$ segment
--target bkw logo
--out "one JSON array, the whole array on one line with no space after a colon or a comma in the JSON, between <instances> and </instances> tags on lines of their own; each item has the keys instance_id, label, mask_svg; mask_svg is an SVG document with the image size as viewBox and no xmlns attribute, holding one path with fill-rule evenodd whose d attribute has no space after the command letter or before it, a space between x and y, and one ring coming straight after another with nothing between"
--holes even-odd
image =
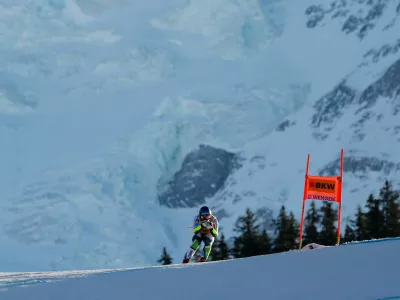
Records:
<instances>
[{"instance_id":1,"label":"bkw logo","mask_svg":"<svg viewBox=\"0 0 400 300\"><path fill-rule=\"evenodd\" d=\"M315 188L323 189L334 190L335 188L335 184L333 183L326 183L316 182L315 186L317 187Z\"/></svg>"}]
</instances>

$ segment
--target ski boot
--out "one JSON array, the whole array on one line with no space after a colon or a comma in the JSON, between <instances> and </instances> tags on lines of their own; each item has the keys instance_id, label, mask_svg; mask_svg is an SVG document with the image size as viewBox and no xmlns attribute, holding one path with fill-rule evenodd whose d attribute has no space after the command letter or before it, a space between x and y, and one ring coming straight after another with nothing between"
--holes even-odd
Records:
<instances>
[{"instance_id":1,"label":"ski boot","mask_svg":"<svg viewBox=\"0 0 400 300\"><path fill-rule=\"evenodd\" d=\"M201 262L206 262L206 261L204 257L200 257L198 261L196 261L200 263Z\"/></svg>"},{"instance_id":2,"label":"ski boot","mask_svg":"<svg viewBox=\"0 0 400 300\"><path fill-rule=\"evenodd\" d=\"M182 262L184 264L191 262L190 261L190 259L186 258L184 258Z\"/></svg>"}]
</instances>

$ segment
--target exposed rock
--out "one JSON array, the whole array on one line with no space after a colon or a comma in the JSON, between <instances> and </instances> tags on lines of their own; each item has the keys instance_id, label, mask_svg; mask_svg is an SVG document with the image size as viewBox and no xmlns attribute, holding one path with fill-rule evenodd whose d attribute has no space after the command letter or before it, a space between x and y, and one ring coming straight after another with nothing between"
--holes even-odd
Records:
<instances>
[{"instance_id":1,"label":"exposed rock","mask_svg":"<svg viewBox=\"0 0 400 300\"><path fill-rule=\"evenodd\" d=\"M308 28L312 28L323 25L323 21L338 18L343 19L343 24L341 31L347 34L355 33L362 40L375 26L377 22L382 16L388 7L388 1L384 0L336 0L331 2L329 6L321 5L311 5L306 9L305 14L309 16L306 25ZM354 4L358 5L362 4L357 11L352 11L353 6ZM393 19L385 28L389 28L395 24Z\"/></svg>"},{"instance_id":2,"label":"exposed rock","mask_svg":"<svg viewBox=\"0 0 400 300\"><path fill-rule=\"evenodd\" d=\"M393 64L388 68L381 78L367 88L361 95L358 101L360 105L364 105L359 110L372 107L376 102L379 97L385 97L392 98L397 97L400 93L400 59ZM400 102L399 98L397 102Z\"/></svg>"},{"instance_id":3,"label":"exposed rock","mask_svg":"<svg viewBox=\"0 0 400 300\"><path fill-rule=\"evenodd\" d=\"M315 128L320 127L324 123L332 123L341 116L342 116L344 108L353 103L356 94L355 90L348 86L345 80L338 85L330 92L324 96L313 105L316 111L312 118L311 126Z\"/></svg>"},{"instance_id":4,"label":"exposed rock","mask_svg":"<svg viewBox=\"0 0 400 300\"><path fill-rule=\"evenodd\" d=\"M400 170L400 163L391 162L391 161L374 157L367 157L363 156L359 157L351 156L345 156L344 161L343 171L346 172L351 173L355 176L360 178L364 178L367 173L371 171L374 172L379 172L383 174L387 175L392 172ZM317 173L322 176L334 176L339 175L340 169L340 157L328 164Z\"/></svg>"},{"instance_id":5,"label":"exposed rock","mask_svg":"<svg viewBox=\"0 0 400 300\"><path fill-rule=\"evenodd\" d=\"M395 54L399 51L400 47L400 39L398 39L392 44L386 44L382 45L379 49L375 50L376 49L371 49L364 55L364 59L370 60L370 61L374 63L378 62L381 58L387 57L389 55ZM368 64L368 61L364 61L363 63L359 65L360 67Z\"/></svg>"},{"instance_id":6,"label":"exposed rock","mask_svg":"<svg viewBox=\"0 0 400 300\"><path fill-rule=\"evenodd\" d=\"M189 153L185 158L179 171L175 173L172 179L164 186L159 186L159 193L158 197L161 205L173 208L182 207L196 207L205 203L206 198L211 197L224 186L226 180L231 173L238 165L237 155L224 150L205 145L200 145L199 148Z\"/></svg>"},{"instance_id":7,"label":"exposed rock","mask_svg":"<svg viewBox=\"0 0 400 300\"><path fill-rule=\"evenodd\" d=\"M286 130L288 128L295 125L296 123L294 121L286 120L284 121L280 124L277 126L276 131L278 131L282 132Z\"/></svg>"},{"instance_id":8,"label":"exposed rock","mask_svg":"<svg viewBox=\"0 0 400 300\"><path fill-rule=\"evenodd\" d=\"M316 111L312 117L311 126L315 128L323 129L323 132L314 132L313 137L319 140L323 140L327 138L327 134L331 129L333 125L343 114L346 108L351 105L358 104L358 109L355 114L360 116L352 125L358 138L362 138L359 131L361 126L376 115L370 110L375 105L380 97L392 99L392 111L393 115L397 115L400 111L400 78L400 60L395 61L380 78L365 89L358 98L356 95L356 91L347 85L345 79L330 92L317 101L314 105ZM376 116L378 121L380 117Z\"/></svg>"}]
</instances>

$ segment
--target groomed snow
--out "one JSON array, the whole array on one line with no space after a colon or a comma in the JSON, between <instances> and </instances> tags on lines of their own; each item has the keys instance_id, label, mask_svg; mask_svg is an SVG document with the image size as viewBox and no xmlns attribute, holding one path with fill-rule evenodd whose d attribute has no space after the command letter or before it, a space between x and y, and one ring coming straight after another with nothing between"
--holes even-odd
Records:
<instances>
[{"instance_id":1,"label":"groomed snow","mask_svg":"<svg viewBox=\"0 0 400 300\"><path fill-rule=\"evenodd\" d=\"M186 265L129 269L36 273L0 273L1 300L71 300L80 299L91 300L130 299L135 298L146 299L191 299L195 300L210 296L222 299L228 298L233 300L246 299L261 299L284 300L299 299L332 300L341 299L366 300L400 299L400 288L398 281L400 239L393 240L379 240L375 243L355 244L304 251L294 251L277 254L228 261Z\"/></svg>"}]
</instances>

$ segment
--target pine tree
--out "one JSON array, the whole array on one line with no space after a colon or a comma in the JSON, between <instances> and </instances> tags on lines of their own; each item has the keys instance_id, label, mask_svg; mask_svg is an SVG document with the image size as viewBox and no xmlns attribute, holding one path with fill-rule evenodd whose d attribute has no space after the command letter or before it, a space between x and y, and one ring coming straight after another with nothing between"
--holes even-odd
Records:
<instances>
[{"instance_id":1,"label":"pine tree","mask_svg":"<svg viewBox=\"0 0 400 300\"><path fill-rule=\"evenodd\" d=\"M213 261L225 260L229 259L230 255L230 250L225 240L225 237L223 233L221 233L220 237L214 243L212 250L211 256Z\"/></svg>"},{"instance_id":2,"label":"pine tree","mask_svg":"<svg viewBox=\"0 0 400 300\"><path fill-rule=\"evenodd\" d=\"M336 210L332 207L332 202L328 202L324 201L321 208L322 215L321 226L321 230L319 236L319 243L323 245L332 245L336 244L336 243L337 237L336 239L337 232L336 228L335 223L337 220L337 214Z\"/></svg>"},{"instance_id":3,"label":"pine tree","mask_svg":"<svg viewBox=\"0 0 400 300\"><path fill-rule=\"evenodd\" d=\"M288 222L288 227L286 231L286 244L290 251L291 250L299 247L297 241L299 234L299 225L296 219L295 218L294 213L291 211L289 215Z\"/></svg>"},{"instance_id":4,"label":"pine tree","mask_svg":"<svg viewBox=\"0 0 400 300\"><path fill-rule=\"evenodd\" d=\"M264 229L262 233L259 237L259 255L268 254L270 254L272 249L271 240L268 234L265 229Z\"/></svg>"},{"instance_id":5,"label":"pine tree","mask_svg":"<svg viewBox=\"0 0 400 300\"><path fill-rule=\"evenodd\" d=\"M291 212L287 217L285 206L282 206L280 210L279 215L275 223L276 227L277 236L274 242L273 252L276 253L291 250L296 247L296 241L299 231L298 227L298 223L295 219L294 214Z\"/></svg>"},{"instance_id":6,"label":"pine tree","mask_svg":"<svg viewBox=\"0 0 400 300\"><path fill-rule=\"evenodd\" d=\"M248 208L247 208L244 216L239 217L235 224L234 231L239 233L239 236L234 238L234 243L232 251L233 256L236 258L248 257L252 256L259 255L260 251L260 247L258 241L258 236L259 226L257 223L257 218L255 214Z\"/></svg>"},{"instance_id":7,"label":"pine tree","mask_svg":"<svg viewBox=\"0 0 400 300\"><path fill-rule=\"evenodd\" d=\"M277 234L277 236L274 242L273 252L276 253L286 251L288 250L286 244L285 245L286 241L285 235L286 229L288 226L288 219L285 206L282 206L279 213L278 217L275 223L276 227L275 229Z\"/></svg>"},{"instance_id":8,"label":"pine tree","mask_svg":"<svg viewBox=\"0 0 400 300\"><path fill-rule=\"evenodd\" d=\"M384 224L383 229L384 227L383 237L395 237L400 236L400 209L398 201L400 196L399 193L395 192L392 187L391 183L386 180L383 186L380 191L380 196L383 207Z\"/></svg>"},{"instance_id":9,"label":"pine tree","mask_svg":"<svg viewBox=\"0 0 400 300\"><path fill-rule=\"evenodd\" d=\"M355 241L360 241L368 239L367 221L366 216L362 209L360 205L358 205L357 210L355 216L355 220L351 221L352 224L354 229L353 230Z\"/></svg>"},{"instance_id":10,"label":"pine tree","mask_svg":"<svg viewBox=\"0 0 400 300\"><path fill-rule=\"evenodd\" d=\"M379 199L375 199L374 195L370 194L367 200L366 207L367 210L365 214L366 218L366 223L367 239L374 239L383 237L383 232L384 216L381 207L381 203Z\"/></svg>"},{"instance_id":11,"label":"pine tree","mask_svg":"<svg viewBox=\"0 0 400 300\"><path fill-rule=\"evenodd\" d=\"M348 223L345 228L345 231L343 239L340 240L344 243L347 242L351 242L356 240L356 237L353 229Z\"/></svg>"},{"instance_id":12,"label":"pine tree","mask_svg":"<svg viewBox=\"0 0 400 300\"><path fill-rule=\"evenodd\" d=\"M162 265L167 265L172 264L172 259L170 255L168 253L166 249L166 247L163 247L162 255L161 256L159 260L156 261Z\"/></svg>"},{"instance_id":13,"label":"pine tree","mask_svg":"<svg viewBox=\"0 0 400 300\"><path fill-rule=\"evenodd\" d=\"M312 201L309 209L306 214L304 221L304 234L303 245L306 245L310 243L314 243L318 241L318 225L321 219L317 209L315 201Z\"/></svg>"}]
</instances>

